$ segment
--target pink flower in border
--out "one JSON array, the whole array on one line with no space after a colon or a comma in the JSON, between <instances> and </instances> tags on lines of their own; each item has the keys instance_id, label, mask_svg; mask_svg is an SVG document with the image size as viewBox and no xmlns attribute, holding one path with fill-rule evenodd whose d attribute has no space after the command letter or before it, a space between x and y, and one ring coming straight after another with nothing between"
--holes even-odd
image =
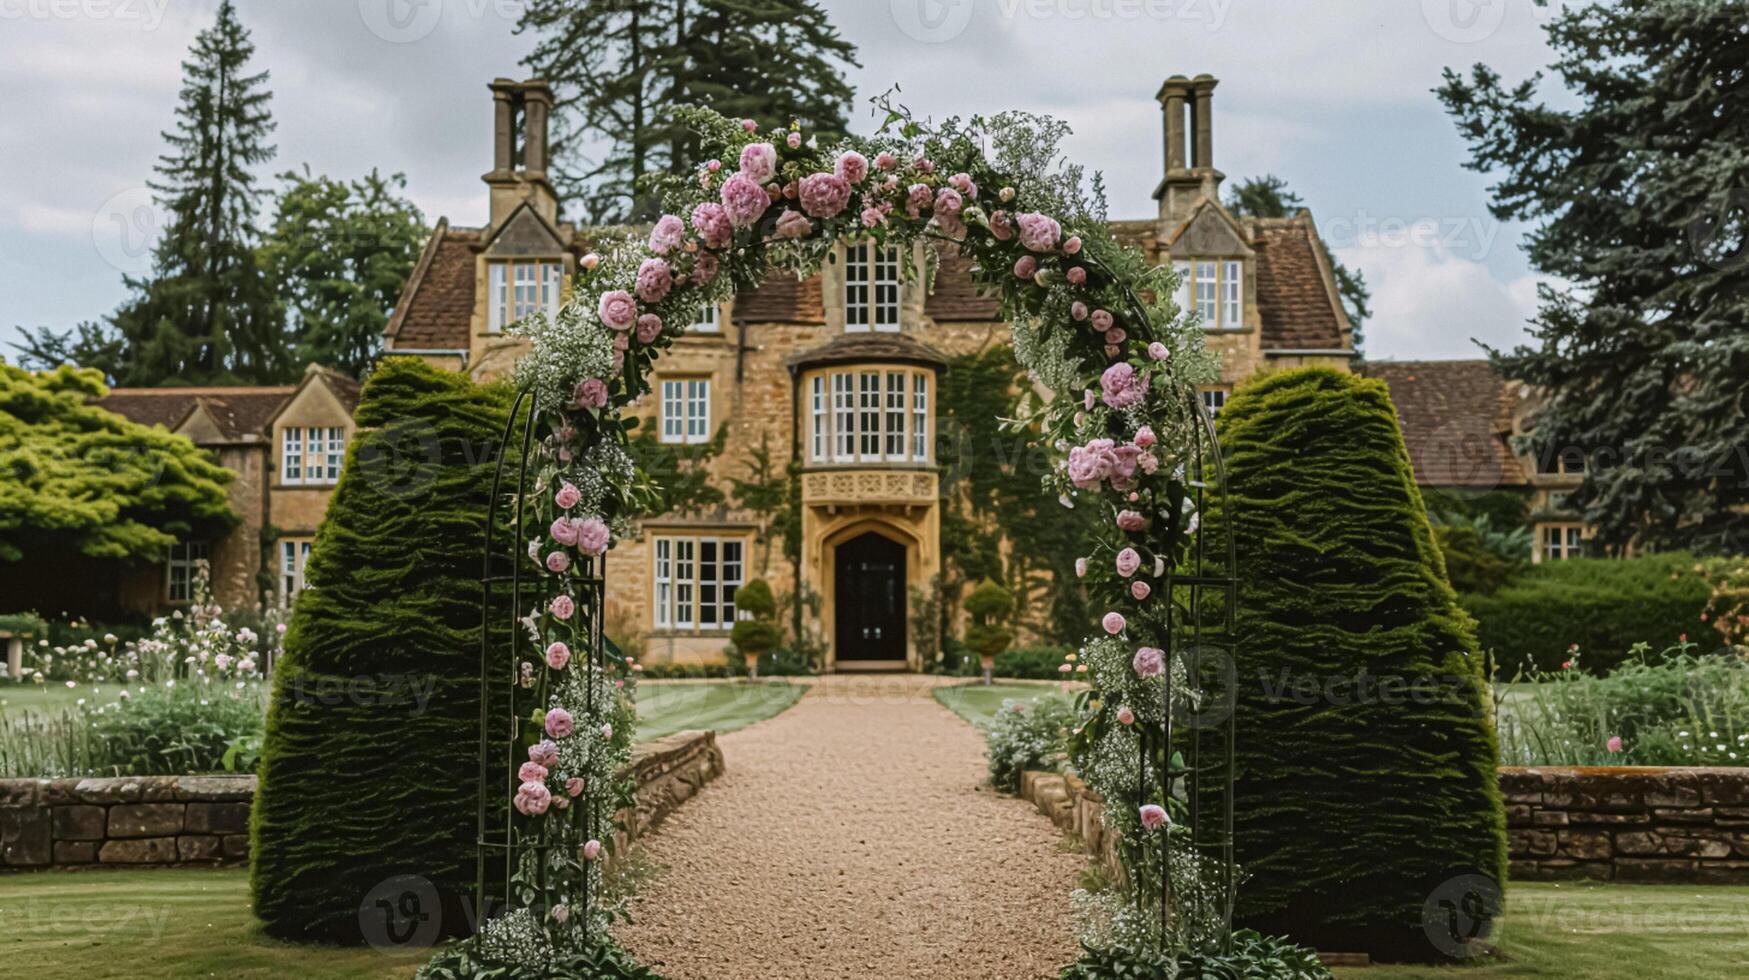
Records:
<instances>
[{"instance_id":1,"label":"pink flower in border","mask_svg":"<svg viewBox=\"0 0 1749 980\"><path fill-rule=\"evenodd\" d=\"M1082 248L1082 239L1078 236L1072 236L1063 243L1063 251L1071 255L1078 254Z\"/></svg>"},{"instance_id":2,"label":"pink flower in border","mask_svg":"<svg viewBox=\"0 0 1749 980\"><path fill-rule=\"evenodd\" d=\"M610 529L600 518L591 517L581 522L578 528L578 548L589 555L601 555L608 549L611 539Z\"/></svg>"},{"instance_id":3,"label":"pink flower in border","mask_svg":"<svg viewBox=\"0 0 1749 980\"><path fill-rule=\"evenodd\" d=\"M741 125L745 132L751 133L757 131L758 125L756 121L750 118L742 120Z\"/></svg>"},{"instance_id":4,"label":"pink flower in border","mask_svg":"<svg viewBox=\"0 0 1749 980\"><path fill-rule=\"evenodd\" d=\"M1137 675L1145 678L1158 676L1164 671L1164 652L1161 648L1147 647L1142 647L1137 650L1132 661L1132 667Z\"/></svg>"},{"instance_id":5,"label":"pink flower in border","mask_svg":"<svg viewBox=\"0 0 1749 980\"><path fill-rule=\"evenodd\" d=\"M1114 323L1114 317L1108 310L1098 309L1091 314L1092 327L1102 332L1110 330Z\"/></svg>"},{"instance_id":6,"label":"pink flower in border","mask_svg":"<svg viewBox=\"0 0 1749 980\"><path fill-rule=\"evenodd\" d=\"M1126 705L1119 707L1116 713L1116 717L1119 723L1127 726L1133 724L1135 720L1135 716L1131 708Z\"/></svg>"},{"instance_id":7,"label":"pink flower in border","mask_svg":"<svg viewBox=\"0 0 1749 980\"><path fill-rule=\"evenodd\" d=\"M763 184L775 177L777 166L777 150L773 144L764 142L748 144L742 151L739 158L739 173L755 182Z\"/></svg>"},{"instance_id":8,"label":"pink flower in border","mask_svg":"<svg viewBox=\"0 0 1749 980\"><path fill-rule=\"evenodd\" d=\"M861 212L860 219L864 227L873 228L886 222L886 214L879 207L868 207Z\"/></svg>"},{"instance_id":9,"label":"pink flower in border","mask_svg":"<svg viewBox=\"0 0 1749 980\"><path fill-rule=\"evenodd\" d=\"M576 505L580 500L580 492L576 486L569 482L565 482L555 494L555 504L562 509L568 509Z\"/></svg>"},{"instance_id":10,"label":"pink flower in border","mask_svg":"<svg viewBox=\"0 0 1749 980\"><path fill-rule=\"evenodd\" d=\"M1126 620L1120 613L1112 611L1105 614L1101 624L1103 629L1110 635L1116 635L1122 632L1126 625Z\"/></svg>"},{"instance_id":11,"label":"pink flower in border","mask_svg":"<svg viewBox=\"0 0 1749 980\"><path fill-rule=\"evenodd\" d=\"M622 331L630 328L634 322L637 314L636 303L631 294L623 290L611 290L602 295L598 304L598 314L604 325L614 330Z\"/></svg>"},{"instance_id":12,"label":"pink flower in border","mask_svg":"<svg viewBox=\"0 0 1749 980\"><path fill-rule=\"evenodd\" d=\"M1116 522L1120 529L1130 532L1142 531L1147 525L1147 519L1137 511L1125 509L1119 512L1116 517Z\"/></svg>"},{"instance_id":13,"label":"pink flower in border","mask_svg":"<svg viewBox=\"0 0 1749 980\"><path fill-rule=\"evenodd\" d=\"M558 764L558 747L551 740L543 740L528 748L529 760L549 769Z\"/></svg>"},{"instance_id":14,"label":"pink flower in border","mask_svg":"<svg viewBox=\"0 0 1749 980\"><path fill-rule=\"evenodd\" d=\"M1057 220L1038 212L1028 212L1018 215L1017 220L1021 244L1031 251L1044 253L1054 251L1061 236L1061 229Z\"/></svg>"},{"instance_id":15,"label":"pink flower in border","mask_svg":"<svg viewBox=\"0 0 1749 980\"><path fill-rule=\"evenodd\" d=\"M1068 269L1065 274L1068 282L1073 285L1082 285L1086 282L1087 276L1086 268L1080 266L1075 266Z\"/></svg>"},{"instance_id":16,"label":"pink flower in border","mask_svg":"<svg viewBox=\"0 0 1749 980\"><path fill-rule=\"evenodd\" d=\"M1164 361L1170 358L1170 350L1165 344L1159 341L1155 341L1150 343L1147 349L1148 354L1151 359L1157 361Z\"/></svg>"},{"instance_id":17,"label":"pink flower in border","mask_svg":"<svg viewBox=\"0 0 1749 980\"><path fill-rule=\"evenodd\" d=\"M585 786L585 780L581 777L577 777L573 776L566 780L565 785L565 790L568 795L572 797L580 796L584 790Z\"/></svg>"},{"instance_id":18,"label":"pink flower in border","mask_svg":"<svg viewBox=\"0 0 1749 980\"><path fill-rule=\"evenodd\" d=\"M1126 578L1131 577L1140 568L1141 560L1139 553L1135 549L1126 547L1117 554L1115 561L1115 567L1119 574Z\"/></svg>"},{"instance_id":19,"label":"pink flower in border","mask_svg":"<svg viewBox=\"0 0 1749 980\"><path fill-rule=\"evenodd\" d=\"M1102 399L1109 408L1120 409L1138 404L1144 400L1149 386L1147 373L1138 373L1128 362L1119 362L1108 367L1101 377Z\"/></svg>"},{"instance_id":20,"label":"pink flower in border","mask_svg":"<svg viewBox=\"0 0 1749 980\"><path fill-rule=\"evenodd\" d=\"M561 516L552 522L549 529L550 535L561 544L569 546L575 546L577 542L577 533L575 527L568 518Z\"/></svg>"},{"instance_id":21,"label":"pink flower in border","mask_svg":"<svg viewBox=\"0 0 1749 980\"><path fill-rule=\"evenodd\" d=\"M1095 406L1097 399L1097 393L1091 389L1086 389L1083 393L1083 400L1084 410L1091 411ZM1079 413L1075 424L1080 425Z\"/></svg>"},{"instance_id":22,"label":"pink flower in border","mask_svg":"<svg viewBox=\"0 0 1749 980\"><path fill-rule=\"evenodd\" d=\"M560 904L553 907L550 914L555 921L562 924L568 921L569 915L569 910L566 905ZM561 805L566 801L562 800L558 801Z\"/></svg>"},{"instance_id":23,"label":"pink flower in border","mask_svg":"<svg viewBox=\"0 0 1749 980\"><path fill-rule=\"evenodd\" d=\"M570 567L570 558L561 551L554 551L547 555L545 561L545 565L552 573L562 573Z\"/></svg>"},{"instance_id":24,"label":"pink flower in border","mask_svg":"<svg viewBox=\"0 0 1749 980\"><path fill-rule=\"evenodd\" d=\"M934 211L937 216L945 215L950 216L957 215L963 210L964 200L960 192L950 187L945 187L937 191L934 200Z\"/></svg>"},{"instance_id":25,"label":"pink flower in border","mask_svg":"<svg viewBox=\"0 0 1749 980\"><path fill-rule=\"evenodd\" d=\"M613 729L611 724L603 724L599 731L600 737L604 740L611 740L613 736Z\"/></svg>"},{"instance_id":26,"label":"pink flower in border","mask_svg":"<svg viewBox=\"0 0 1749 980\"><path fill-rule=\"evenodd\" d=\"M1114 327L1105 332L1104 338L1105 342L1108 346L1117 346L1123 344L1127 337L1126 331L1120 327Z\"/></svg>"},{"instance_id":27,"label":"pink flower in border","mask_svg":"<svg viewBox=\"0 0 1749 980\"><path fill-rule=\"evenodd\" d=\"M786 138L786 143L790 149L798 149L802 143L802 137L800 133L791 131Z\"/></svg>"},{"instance_id":28,"label":"pink flower in border","mask_svg":"<svg viewBox=\"0 0 1749 980\"><path fill-rule=\"evenodd\" d=\"M1085 577L1088 570L1088 560L1084 557L1080 557L1075 560L1075 571L1078 578Z\"/></svg>"},{"instance_id":29,"label":"pink flower in border","mask_svg":"<svg viewBox=\"0 0 1749 980\"><path fill-rule=\"evenodd\" d=\"M575 719L569 712L562 708L554 708L546 712L543 723L544 731L554 739L562 739L570 736L575 731Z\"/></svg>"},{"instance_id":30,"label":"pink flower in border","mask_svg":"<svg viewBox=\"0 0 1749 980\"><path fill-rule=\"evenodd\" d=\"M629 349L630 341L628 334L621 332L614 332L612 344L614 352L622 354Z\"/></svg>"},{"instance_id":31,"label":"pink flower in border","mask_svg":"<svg viewBox=\"0 0 1749 980\"><path fill-rule=\"evenodd\" d=\"M1138 447L1144 449L1151 447L1156 444L1157 439L1156 435L1150 426L1144 425L1138 429L1134 438L1134 444Z\"/></svg>"},{"instance_id":32,"label":"pink flower in border","mask_svg":"<svg viewBox=\"0 0 1749 980\"><path fill-rule=\"evenodd\" d=\"M684 239L685 228L680 218L670 214L665 214L654 224L649 237L649 248L658 255L665 254L681 245Z\"/></svg>"},{"instance_id":33,"label":"pink flower in border","mask_svg":"<svg viewBox=\"0 0 1749 980\"><path fill-rule=\"evenodd\" d=\"M1037 261L1032 255L1022 255L1014 264L1013 271L1014 277L1025 280L1032 278L1037 271L1038 267Z\"/></svg>"},{"instance_id":34,"label":"pink flower in border","mask_svg":"<svg viewBox=\"0 0 1749 980\"><path fill-rule=\"evenodd\" d=\"M636 326L635 335L639 343L647 345L653 343L661 334L663 327L663 322L658 315L650 313L639 315Z\"/></svg>"},{"instance_id":35,"label":"pink flower in border","mask_svg":"<svg viewBox=\"0 0 1749 980\"><path fill-rule=\"evenodd\" d=\"M732 224L736 226L749 226L755 224L771 202L764 188L744 174L735 174L726 180L719 193L720 200Z\"/></svg>"},{"instance_id":36,"label":"pink flower in border","mask_svg":"<svg viewBox=\"0 0 1749 980\"><path fill-rule=\"evenodd\" d=\"M834 173L852 184L859 183L867 177L869 170L868 160L861 154L853 150L842 152L837 158L834 165Z\"/></svg>"},{"instance_id":37,"label":"pink flower in border","mask_svg":"<svg viewBox=\"0 0 1749 980\"><path fill-rule=\"evenodd\" d=\"M602 845L600 841L595 839L591 839L584 844L582 851L584 859L589 861L593 861L599 858L602 850Z\"/></svg>"},{"instance_id":38,"label":"pink flower in border","mask_svg":"<svg viewBox=\"0 0 1749 980\"><path fill-rule=\"evenodd\" d=\"M1085 446L1071 448L1067 462L1067 472L1072 484L1081 489L1092 489L1111 476L1118 461L1113 440L1107 439L1094 439Z\"/></svg>"},{"instance_id":39,"label":"pink flower in border","mask_svg":"<svg viewBox=\"0 0 1749 980\"><path fill-rule=\"evenodd\" d=\"M1071 318L1077 321L1087 320L1089 314L1089 310L1086 304L1077 300L1072 303L1070 309Z\"/></svg>"},{"instance_id":40,"label":"pink flower in border","mask_svg":"<svg viewBox=\"0 0 1749 980\"><path fill-rule=\"evenodd\" d=\"M691 217L693 225L707 248L720 249L729 245L732 240L733 228L728 213L723 205L713 202L703 202L694 208Z\"/></svg>"},{"instance_id":41,"label":"pink flower in border","mask_svg":"<svg viewBox=\"0 0 1749 980\"><path fill-rule=\"evenodd\" d=\"M1139 579L1131 583L1130 592L1133 599L1139 602L1146 600L1151 593L1151 586L1145 581Z\"/></svg>"},{"instance_id":42,"label":"pink flower in border","mask_svg":"<svg viewBox=\"0 0 1749 980\"><path fill-rule=\"evenodd\" d=\"M513 801L517 810L527 816L540 816L546 812L551 802L550 792L543 782L525 782L519 787Z\"/></svg>"},{"instance_id":43,"label":"pink flower in border","mask_svg":"<svg viewBox=\"0 0 1749 980\"><path fill-rule=\"evenodd\" d=\"M844 210L851 196L850 182L837 174L821 172L809 175L800 181L799 196L803 209L811 216L824 219L834 217Z\"/></svg>"},{"instance_id":44,"label":"pink flower in border","mask_svg":"<svg viewBox=\"0 0 1749 980\"><path fill-rule=\"evenodd\" d=\"M906 213L913 218L919 217L922 209L931 207L934 200L933 190L926 183L914 183L908 188L906 202Z\"/></svg>"},{"instance_id":45,"label":"pink flower in border","mask_svg":"<svg viewBox=\"0 0 1749 980\"><path fill-rule=\"evenodd\" d=\"M562 594L553 598L549 604L549 611L557 620L568 620L575 614L575 602L571 596Z\"/></svg>"},{"instance_id":46,"label":"pink flower in border","mask_svg":"<svg viewBox=\"0 0 1749 980\"><path fill-rule=\"evenodd\" d=\"M550 669L557 670L563 670L569 663L571 656L571 651L565 643L556 641L549 645L545 652L545 660Z\"/></svg>"},{"instance_id":47,"label":"pink flower in border","mask_svg":"<svg viewBox=\"0 0 1749 980\"><path fill-rule=\"evenodd\" d=\"M961 172L953 175L948 178L949 185L968 198L976 199L978 195L978 188L967 173Z\"/></svg>"},{"instance_id":48,"label":"pink flower in border","mask_svg":"<svg viewBox=\"0 0 1749 980\"><path fill-rule=\"evenodd\" d=\"M658 258L648 258L640 265L636 278L636 290L639 297L648 303L657 303L667 296L673 285L672 271L665 260Z\"/></svg>"},{"instance_id":49,"label":"pink flower in border","mask_svg":"<svg viewBox=\"0 0 1749 980\"><path fill-rule=\"evenodd\" d=\"M600 409L606 406L608 399L608 391L606 385L602 380L591 378L579 383L574 392L574 400L579 407Z\"/></svg>"},{"instance_id":50,"label":"pink flower in border","mask_svg":"<svg viewBox=\"0 0 1749 980\"><path fill-rule=\"evenodd\" d=\"M1609 752L1613 754L1620 754L1623 750L1623 739L1619 736L1611 736L1607 741L1606 746Z\"/></svg>"},{"instance_id":51,"label":"pink flower in border","mask_svg":"<svg viewBox=\"0 0 1749 980\"><path fill-rule=\"evenodd\" d=\"M876 154L874 164L877 169L883 170L891 170L896 166L897 162L896 158L889 152L883 151Z\"/></svg>"},{"instance_id":52,"label":"pink flower in border","mask_svg":"<svg viewBox=\"0 0 1749 980\"><path fill-rule=\"evenodd\" d=\"M692 275L694 282L701 286L707 285L715 279L719 269L719 261L715 255L709 252L701 252L695 256L693 264Z\"/></svg>"},{"instance_id":53,"label":"pink flower in border","mask_svg":"<svg viewBox=\"0 0 1749 980\"><path fill-rule=\"evenodd\" d=\"M1166 827L1169 821L1166 811L1161 806L1154 804L1147 804L1140 807L1139 816L1143 829L1151 832Z\"/></svg>"},{"instance_id":54,"label":"pink flower in border","mask_svg":"<svg viewBox=\"0 0 1749 980\"><path fill-rule=\"evenodd\" d=\"M522 764L518 773L519 782L542 782L549 776L549 770L544 766L532 760Z\"/></svg>"},{"instance_id":55,"label":"pink flower in border","mask_svg":"<svg viewBox=\"0 0 1749 980\"><path fill-rule=\"evenodd\" d=\"M798 239L806 237L811 233L812 229L811 223L807 217L800 212L792 210L784 210L777 220L774 229L777 237L787 239Z\"/></svg>"},{"instance_id":56,"label":"pink flower in border","mask_svg":"<svg viewBox=\"0 0 1749 980\"><path fill-rule=\"evenodd\" d=\"M1014 228L1009 214L1002 210L997 210L991 214L989 222L993 236L1001 241L1008 241L1014 237Z\"/></svg>"}]
</instances>

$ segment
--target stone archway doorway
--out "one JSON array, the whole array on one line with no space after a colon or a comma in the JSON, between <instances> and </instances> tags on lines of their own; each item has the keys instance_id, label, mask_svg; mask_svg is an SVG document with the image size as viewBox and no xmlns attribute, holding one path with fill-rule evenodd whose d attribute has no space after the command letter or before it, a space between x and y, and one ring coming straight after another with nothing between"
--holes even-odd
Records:
<instances>
[{"instance_id":1,"label":"stone archway doorway","mask_svg":"<svg viewBox=\"0 0 1749 980\"><path fill-rule=\"evenodd\" d=\"M867 531L836 546L834 553L835 660L838 669L904 669L908 666L907 623L907 546L875 531Z\"/></svg>"}]
</instances>

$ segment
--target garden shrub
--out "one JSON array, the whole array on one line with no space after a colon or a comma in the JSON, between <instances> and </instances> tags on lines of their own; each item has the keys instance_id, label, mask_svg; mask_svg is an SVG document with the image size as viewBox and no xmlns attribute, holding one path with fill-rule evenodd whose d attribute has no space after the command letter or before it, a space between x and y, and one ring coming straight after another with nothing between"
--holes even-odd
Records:
<instances>
[{"instance_id":1,"label":"garden shrub","mask_svg":"<svg viewBox=\"0 0 1749 980\"><path fill-rule=\"evenodd\" d=\"M1015 633L1007 624L1017 604L1012 592L986 578L966 598L964 606L971 619L965 634L965 645L979 655L986 681L990 679L995 657L1009 647Z\"/></svg>"},{"instance_id":2,"label":"garden shrub","mask_svg":"<svg viewBox=\"0 0 1749 980\"><path fill-rule=\"evenodd\" d=\"M1173 954L1123 946L1100 948L1084 946L1079 960L1059 973L1059 980L1258 980L1329 980L1333 976L1312 950L1298 946L1283 938L1265 936L1249 929L1234 932L1229 951L1187 951Z\"/></svg>"},{"instance_id":3,"label":"garden shrub","mask_svg":"<svg viewBox=\"0 0 1749 980\"><path fill-rule=\"evenodd\" d=\"M460 903L473 886L481 634L481 558L497 447L510 402L507 387L483 387L414 359L383 360L365 386L356 417L360 428L322 523L276 677L252 820L251 881L254 908L270 935L351 943L362 941L361 900L383 880L415 874L431 882L445 903L440 913L445 934L466 929Z\"/></svg>"},{"instance_id":4,"label":"garden shrub","mask_svg":"<svg viewBox=\"0 0 1749 980\"><path fill-rule=\"evenodd\" d=\"M1000 791L1013 792L1018 789L1020 772L1027 769L1057 771L1066 755L1066 740L1069 729L1078 719L1069 700L1058 697L1042 697L1031 701L1005 700L1001 708L985 725L986 746L992 783Z\"/></svg>"},{"instance_id":5,"label":"garden shrub","mask_svg":"<svg viewBox=\"0 0 1749 980\"><path fill-rule=\"evenodd\" d=\"M998 654L995 660L994 676L1002 678L1058 680L1061 676L1059 669L1073 648L1045 645L1010 649Z\"/></svg>"},{"instance_id":6,"label":"garden shrub","mask_svg":"<svg viewBox=\"0 0 1749 980\"><path fill-rule=\"evenodd\" d=\"M1239 559L1235 848L1246 881L1239 891L1239 921L1325 949L1366 951L1381 959L1426 959L1437 955L1423 928L1423 902L1441 884L1464 874L1505 880L1505 838L1492 726L1484 702L1482 665L1471 628L1448 583L1385 383L1324 369L1297 369L1261 377L1240 390L1221 415L1221 437L1228 459L1228 504Z\"/></svg>"},{"instance_id":7,"label":"garden shrub","mask_svg":"<svg viewBox=\"0 0 1749 980\"><path fill-rule=\"evenodd\" d=\"M1590 558L1545 562L1526 570L1492 594L1461 593L1460 602L1476 620L1479 648L1490 652L1505 674L1527 663L1541 670L1557 670L1574 644L1587 651L1587 668L1604 672L1625 660L1634 644L1644 641L1660 647L1676 642L1684 635L1697 638L1710 629L1701 618L1712 591L1693 557L1679 552L1630 558Z\"/></svg>"}]
</instances>

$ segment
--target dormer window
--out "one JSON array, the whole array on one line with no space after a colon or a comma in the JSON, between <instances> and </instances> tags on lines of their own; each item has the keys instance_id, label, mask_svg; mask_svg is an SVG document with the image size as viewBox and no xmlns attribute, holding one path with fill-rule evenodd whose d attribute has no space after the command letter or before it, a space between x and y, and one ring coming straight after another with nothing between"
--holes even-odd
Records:
<instances>
[{"instance_id":1,"label":"dormer window","mask_svg":"<svg viewBox=\"0 0 1749 980\"><path fill-rule=\"evenodd\" d=\"M900 328L900 299L899 250L895 247L878 247L871 243L864 242L847 247L845 267L845 328L847 332L897 332Z\"/></svg>"},{"instance_id":2,"label":"dormer window","mask_svg":"<svg viewBox=\"0 0 1749 980\"><path fill-rule=\"evenodd\" d=\"M1235 259L1197 258L1173 263L1181 279L1178 297L1180 307L1199 316L1201 327L1206 330L1236 330L1244 327L1243 308L1243 261Z\"/></svg>"},{"instance_id":3,"label":"dormer window","mask_svg":"<svg viewBox=\"0 0 1749 980\"><path fill-rule=\"evenodd\" d=\"M497 333L537 312L545 312L550 316L556 315L560 306L564 265L561 260L532 260L493 261L488 263L488 331Z\"/></svg>"}]
</instances>

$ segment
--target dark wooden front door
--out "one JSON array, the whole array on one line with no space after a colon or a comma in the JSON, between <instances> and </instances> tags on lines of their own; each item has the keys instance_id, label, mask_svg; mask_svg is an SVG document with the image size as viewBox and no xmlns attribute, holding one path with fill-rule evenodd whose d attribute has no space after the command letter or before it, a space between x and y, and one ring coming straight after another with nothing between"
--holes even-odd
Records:
<instances>
[{"instance_id":1,"label":"dark wooden front door","mask_svg":"<svg viewBox=\"0 0 1749 980\"><path fill-rule=\"evenodd\" d=\"M835 574L836 657L840 661L904 661L906 657L906 548L901 544L870 531L836 547Z\"/></svg>"}]
</instances>

